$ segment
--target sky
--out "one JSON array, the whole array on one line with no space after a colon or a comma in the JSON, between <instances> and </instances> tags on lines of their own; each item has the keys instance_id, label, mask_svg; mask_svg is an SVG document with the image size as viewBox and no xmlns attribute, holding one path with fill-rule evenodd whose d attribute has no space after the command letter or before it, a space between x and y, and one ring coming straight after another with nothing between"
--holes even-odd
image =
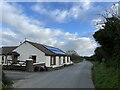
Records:
<instances>
[{"instance_id":1,"label":"sky","mask_svg":"<svg viewBox=\"0 0 120 90\"><path fill-rule=\"evenodd\" d=\"M0 18L0 29L2 32L2 38L0 38L0 41L2 41L2 43L0 46L7 46L18 45L26 39L31 41L43 44L57 47L63 50L63 51L72 50L76 50L79 55L84 56L90 56L94 54L95 49L98 45L92 36L98 28L98 27L95 26L96 22L100 21L102 17L98 14L103 14L105 10L105 9L109 9L115 2L91 2L87 0L87 2L6 2L0 3L0 13L1 11Z\"/></svg>"}]
</instances>

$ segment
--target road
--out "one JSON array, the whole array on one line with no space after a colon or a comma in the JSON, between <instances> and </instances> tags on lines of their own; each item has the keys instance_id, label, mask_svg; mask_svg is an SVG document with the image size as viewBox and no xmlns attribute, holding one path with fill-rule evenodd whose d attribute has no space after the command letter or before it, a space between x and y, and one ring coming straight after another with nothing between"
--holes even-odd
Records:
<instances>
[{"instance_id":1,"label":"road","mask_svg":"<svg viewBox=\"0 0 120 90\"><path fill-rule=\"evenodd\" d=\"M20 80L16 82L15 82L13 86L16 88L94 88L93 81L92 83L91 71L92 65L93 67L92 63L91 63L87 61L83 61L83 62L67 67L63 68L65 69L55 70L57 71L41 72L27 73L22 73L21 75L17 76L17 78L20 77L25 78ZM6 72L6 74L10 73L11 72ZM13 75L14 77L14 74Z\"/></svg>"}]
</instances>

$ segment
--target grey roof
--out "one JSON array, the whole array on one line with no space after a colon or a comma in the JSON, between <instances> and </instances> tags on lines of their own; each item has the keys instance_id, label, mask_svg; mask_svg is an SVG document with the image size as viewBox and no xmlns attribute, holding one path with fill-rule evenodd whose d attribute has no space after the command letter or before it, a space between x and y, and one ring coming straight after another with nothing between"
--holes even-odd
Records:
<instances>
[{"instance_id":1,"label":"grey roof","mask_svg":"<svg viewBox=\"0 0 120 90\"><path fill-rule=\"evenodd\" d=\"M46 48L45 45L42 44L36 43L30 41L24 41L23 43L27 42L29 43L46 54L45 55L63 55L63 54L57 54L53 52ZM2 47L2 48L0 48L0 55L2 54L2 55L6 55L9 54L10 55L12 54L12 51L16 48L20 46L8 46L8 47ZM62 52L63 52L62 50L59 49L59 48L57 48L58 49ZM50 46L51 47L51 46ZM55 47L54 48L55 48ZM65 54L64 55L65 55Z\"/></svg>"},{"instance_id":2,"label":"grey roof","mask_svg":"<svg viewBox=\"0 0 120 90\"><path fill-rule=\"evenodd\" d=\"M1 48L0 49L0 56L1 54L4 55L11 55L13 50L18 47L16 46L5 46Z\"/></svg>"},{"instance_id":3,"label":"grey roof","mask_svg":"<svg viewBox=\"0 0 120 90\"><path fill-rule=\"evenodd\" d=\"M41 44L36 43L28 41L24 41L30 43L32 45L43 52L48 55L55 55L55 54L47 49Z\"/></svg>"},{"instance_id":4,"label":"grey roof","mask_svg":"<svg viewBox=\"0 0 120 90\"><path fill-rule=\"evenodd\" d=\"M37 48L43 52L47 55L64 55L62 54L56 54L45 47L45 45L33 42L29 41L24 41L30 43L32 45ZM63 51L58 48L56 49L58 49L63 52L65 51ZM51 45L50 47L52 47ZM56 48L55 46L54 48Z\"/></svg>"}]
</instances>

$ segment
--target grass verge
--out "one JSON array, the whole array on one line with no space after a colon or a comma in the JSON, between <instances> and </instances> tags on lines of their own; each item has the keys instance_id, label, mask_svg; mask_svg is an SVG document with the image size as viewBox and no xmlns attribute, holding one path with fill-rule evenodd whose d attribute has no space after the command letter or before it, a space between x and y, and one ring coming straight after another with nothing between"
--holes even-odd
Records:
<instances>
[{"instance_id":1,"label":"grass verge","mask_svg":"<svg viewBox=\"0 0 120 90\"><path fill-rule=\"evenodd\" d=\"M107 66L106 68L104 63L99 64L98 62L93 62L94 66L92 73L93 75L93 81L95 85L96 90L97 89L104 88L110 88L117 89L118 87L118 70L111 67L107 68Z\"/></svg>"}]
</instances>

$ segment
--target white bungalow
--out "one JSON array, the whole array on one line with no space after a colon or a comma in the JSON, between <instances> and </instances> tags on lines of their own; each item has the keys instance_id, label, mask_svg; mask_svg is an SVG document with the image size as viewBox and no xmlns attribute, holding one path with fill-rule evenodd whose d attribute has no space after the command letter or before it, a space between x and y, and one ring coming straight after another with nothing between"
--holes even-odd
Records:
<instances>
[{"instance_id":1,"label":"white bungalow","mask_svg":"<svg viewBox=\"0 0 120 90\"><path fill-rule=\"evenodd\" d=\"M70 59L70 56L66 55L65 52L64 52L61 50L57 48L45 45L32 42L28 41L24 41L23 43L18 46L6 47L2 47L0 51L3 51L0 54L0 56L2 60L2 64L6 64L9 65L10 63L15 64L17 64L19 62L24 62L28 59L30 58L34 60L32 61L35 63L46 63L44 64L48 67L57 67L65 65L70 64L72 63Z\"/></svg>"}]
</instances>

